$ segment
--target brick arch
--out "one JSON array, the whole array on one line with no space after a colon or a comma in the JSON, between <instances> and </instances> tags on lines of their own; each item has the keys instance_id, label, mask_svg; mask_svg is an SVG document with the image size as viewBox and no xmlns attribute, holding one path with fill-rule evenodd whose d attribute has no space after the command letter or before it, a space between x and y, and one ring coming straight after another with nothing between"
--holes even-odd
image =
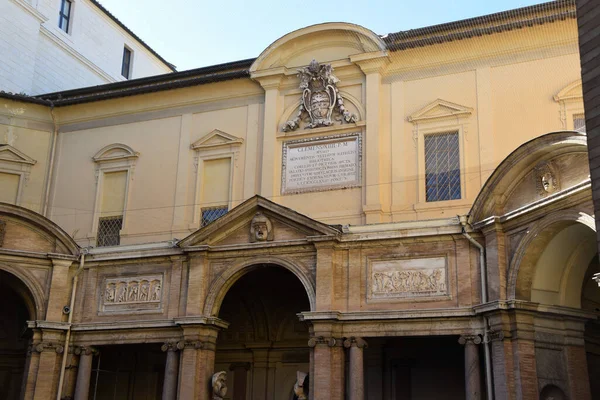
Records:
<instances>
[{"instance_id":1,"label":"brick arch","mask_svg":"<svg viewBox=\"0 0 600 400\"><path fill-rule=\"evenodd\" d=\"M241 277L250 272L257 269L266 264L282 267L293 273L299 279L303 286L309 301L311 311L316 310L316 293L314 284L303 268L294 262L278 257L272 257L260 257L249 260L245 260L230 267L219 276L211 285L209 289L205 304L204 311L204 316L214 317L218 316L221 305L228 291Z\"/></svg>"},{"instance_id":2,"label":"brick arch","mask_svg":"<svg viewBox=\"0 0 600 400\"><path fill-rule=\"evenodd\" d=\"M19 284L14 286L13 288L22 298L29 312L31 320L40 320L45 318L45 306L46 302L43 288L27 270L15 266L9 263L0 262L0 271L3 271L9 274L17 280Z\"/></svg>"},{"instance_id":3,"label":"brick arch","mask_svg":"<svg viewBox=\"0 0 600 400\"><path fill-rule=\"evenodd\" d=\"M542 252L536 251L531 251L532 245L538 245L544 248L548 245L555 235L567 227L576 224L581 224L587 227L594 232L596 231L594 218L586 213L576 210L563 210L554 212L541 219L532 225L517 247L514 255L509 266L506 293L508 299L530 299L533 279L537 262Z\"/></svg>"}]
</instances>

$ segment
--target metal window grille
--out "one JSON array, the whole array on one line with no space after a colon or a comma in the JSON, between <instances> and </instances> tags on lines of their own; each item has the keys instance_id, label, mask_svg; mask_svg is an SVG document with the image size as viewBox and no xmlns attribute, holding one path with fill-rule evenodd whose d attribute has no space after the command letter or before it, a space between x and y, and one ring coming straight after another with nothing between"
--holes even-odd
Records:
<instances>
[{"instance_id":1,"label":"metal window grille","mask_svg":"<svg viewBox=\"0 0 600 400\"><path fill-rule=\"evenodd\" d=\"M202 222L201 226L205 226L216 220L228 212L228 206L217 206L215 207L206 207L201 209L202 215Z\"/></svg>"},{"instance_id":2,"label":"metal window grille","mask_svg":"<svg viewBox=\"0 0 600 400\"><path fill-rule=\"evenodd\" d=\"M426 135L424 139L425 149L425 178L426 200L428 202L461 199L460 167L459 140L458 132L448 133Z\"/></svg>"},{"instance_id":3,"label":"metal window grille","mask_svg":"<svg viewBox=\"0 0 600 400\"><path fill-rule=\"evenodd\" d=\"M126 47L124 47L122 63L122 70L121 72L123 77L129 79L130 75L131 66L131 61L132 51Z\"/></svg>"},{"instance_id":4,"label":"metal window grille","mask_svg":"<svg viewBox=\"0 0 600 400\"><path fill-rule=\"evenodd\" d=\"M59 12L59 28L68 33L69 29L69 25L71 13L72 2L69 0L62 0L61 4L61 8Z\"/></svg>"},{"instance_id":5,"label":"metal window grille","mask_svg":"<svg viewBox=\"0 0 600 400\"><path fill-rule=\"evenodd\" d=\"M575 130L579 132L586 132L586 123L584 114L574 114L573 117L574 130Z\"/></svg>"},{"instance_id":6,"label":"metal window grille","mask_svg":"<svg viewBox=\"0 0 600 400\"><path fill-rule=\"evenodd\" d=\"M97 241L97 247L110 246L116 246L120 244L120 231L122 228L123 216L113 216L111 217L102 217L99 219Z\"/></svg>"}]
</instances>

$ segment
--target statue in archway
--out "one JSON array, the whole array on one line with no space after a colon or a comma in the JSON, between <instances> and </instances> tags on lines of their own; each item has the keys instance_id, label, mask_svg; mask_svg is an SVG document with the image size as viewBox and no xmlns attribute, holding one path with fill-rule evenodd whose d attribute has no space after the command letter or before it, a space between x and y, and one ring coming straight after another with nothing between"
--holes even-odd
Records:
<instances>
[{"instance_id":1,"label":"statue in archway","mask_svg":"<svg viewBox=\"0 0 600 400\"><path fill-rule=\"evenodd\" d=\"M295 384L293 389L294 393L294 400L304 400L308 399L309 387L309 379L308 374L297 370L297 380Z\"/></svg>"},{"instance_id":2,"label":"statue in archway","mask_svg":"<svg viewBox=\"0 0 600 400\"><path fill-rule=\"evenodd\" d=\"M251 222L250 233L250 241L253 242L272 241L274 237L273 227L270 219L260 212L257 212Z\"/></svg>"},{"instance_id":3,"label":"statue in archway","mask_svg":"<svg viewBox=\"0 0 600 400\"><path fill-rule=\"evenodd\" d=\"M223 400L227 392L226 379L227 375L226 371L219 371L212 376L212 400Z\"/></svg>"}]
</instances>

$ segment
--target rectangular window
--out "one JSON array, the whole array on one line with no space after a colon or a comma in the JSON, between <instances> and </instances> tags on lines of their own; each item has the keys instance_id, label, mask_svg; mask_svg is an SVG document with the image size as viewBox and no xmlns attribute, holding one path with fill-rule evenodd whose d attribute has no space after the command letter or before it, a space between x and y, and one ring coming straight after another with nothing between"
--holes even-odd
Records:
<instances>
[{"instance_id":1,"label":"rectangular window","mask_svg":"<svg viewBox=\"0 0 600 400\"><path fill-rule=\"evenodd\" d=\"M3 202L11 204L16 204L17 200L19 184L20 182L20 175L0 172L0 202Z\"/></svg>"},{"instance_id":2,"label":"rectangular window","mask_svg":"<svg viewBox=\"0 0 600 400\"><path fill-rule=\"evenodd\" d=\"M110 246L118 246L120 243L120 231L122 228L122 224L123 220L122 216L116 216L112 217L102 217L99 219L97 241L97 247Z\"/></svg>"},{"instance_id":3,"label":"rectangular window","mask_svg":"<svg viewBox=\"0 0 600 400\"><path fill-rule=\"evenodd\" d=\"M219 206L217 207L206 207L202 208L202 217L201 226L205 226L216 220L228 212L228 206Z\"/></svg>"},{"instance_id":4,"label":"rectangular window","mask_svg":"<svg viewBox=\"0 0 600 400\"><path fill-rule=\"evenodd\" d=\"M586 132L586 123L584 114L574 114L573 117L574 130L581 132Z\"/></svg>"},{"instance_id":5,"label":"rectangular window","mask_svg":"<svg viewBox=\"0 0 600 400\"><path fill-rule=\"evenodd\" d=\"M72 3L70 0L61 0L61 7L59 13L59 28L63 30L64 32L69 33L69 27L71 15Z\"/></svg>"},{"instance_id":6,"label":"rectangular window","mask_svg":"<svg viewBox=\"0 0 600 400\"><path fill-rule=\"evenodd\" d=\"M230 199L230 185L231 163L231 158L221 158L203 161L202 190L202 196L201 203L204 207L201 208L201 226L204 226L227 213Z\"/></svg>"},{"instance_id":7,"label":"rectangular window","mask_svg":"<svg viewBox=\"0 0 600 400\"><path fill-rule=\"evenodd\" d=\"M459 139L459 134L455 132L453 133L432 134L424 136L425 152L425 178L426 200L428 202L461 199Z\"/></svg>"},{"instance_id":8,"label":"rectangular window","mask_svg":"<svg viewBox=\"0 0 600 400\"><path fill-rule=\"evenodd\" d=\"M122 63L122 70L121 72L122 76L128 79L130 78L131 66L131 61L132 51L126 47L124 47Z\"/></svg>"},{"instance_id":9,"label":"rectangular window","mask_svg":"<svg viewBox=\"0 0 600 400\"><path fill-rule=\"evenodd\" d=\"M98 224L97 242L97 246L115 246L120 244L120 232L122 226L128 175L127 171L118 171L116 172L108 172L103 174L102 193L100 211L101 212Z\"/></svg>"}]
</instances>

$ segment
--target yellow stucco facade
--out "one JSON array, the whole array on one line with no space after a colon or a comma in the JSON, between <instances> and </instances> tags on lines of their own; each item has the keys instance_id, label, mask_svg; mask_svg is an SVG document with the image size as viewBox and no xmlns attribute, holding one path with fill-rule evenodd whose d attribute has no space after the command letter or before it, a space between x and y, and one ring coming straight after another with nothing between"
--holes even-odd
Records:
<instances>
[{"instance_id":1,"label":"yellow stucco facade","mask_svg":"<svg viewBox=\"0 0 600 400\"><path fill-rule=\"evenodd\" d=\"M403 399L407 398L532 399L547 396L588 399L599 390L588 378L598 369L597 308L600 301L589 278L598 268L585 137L580 123L583 107L574 4L556 1L539 7L381 37L361 26L344 23L319 24L291 32L268 46L256 59L144 79L35 97L0 95L0 192L0 270L6 286L24 298L32 348L27 357L21 394L33 399L63 396L109 398L109 388L124 390L122 398L281 399L304 398L293 387L306 372L310 378L305 391L313 399ZM100 373L102 356L105 369L138 377L115 383ZM228 394L218 394L220 370L227 371ZM432 390L426 379L445 381ZM89 383L94 370L100 381Z\"/></svg>"}]
</instances>

